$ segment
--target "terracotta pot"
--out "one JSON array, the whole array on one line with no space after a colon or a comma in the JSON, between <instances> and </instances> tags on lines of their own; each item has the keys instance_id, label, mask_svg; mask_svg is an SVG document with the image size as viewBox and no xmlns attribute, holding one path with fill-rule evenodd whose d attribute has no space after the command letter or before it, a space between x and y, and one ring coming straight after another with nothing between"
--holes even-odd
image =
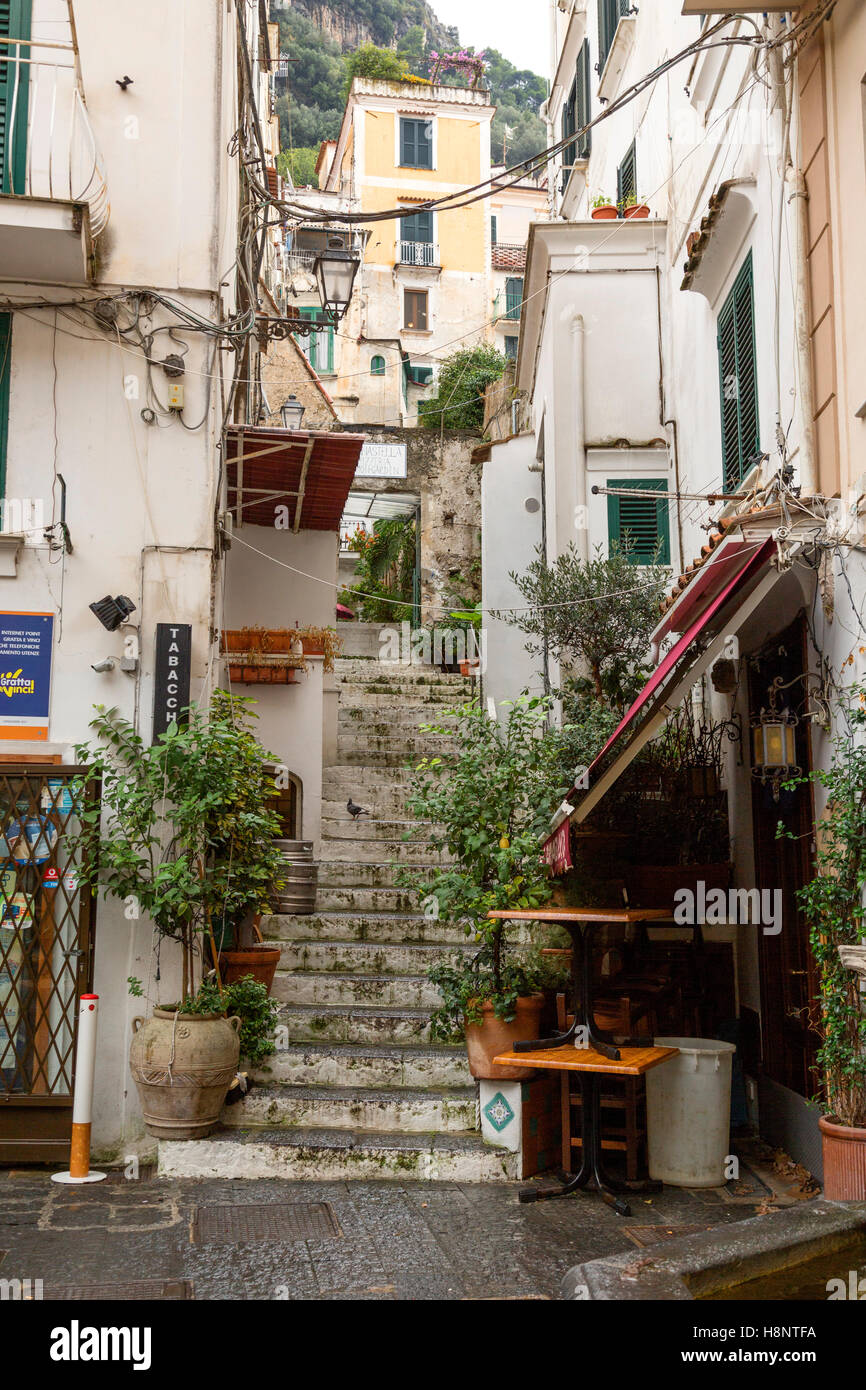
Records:
<instances>
[{"instance_id":1,"label":"terracotta pot","mask_svg":"<svg viewBox=\"0 0 866 1390\"><path fill-rule=\"evenodd\" d=\"M845 1126L821 1116L818 1121L822 1137L822 1144L824 1179L824 1197L829 1200L842 1201L866 1201L866 1128Z\"/></svg>"},{"instance_id":2,"label":"terracotta pot","mask_svg":"<svg viewBox=\"0 0 866 1390\"><path fill-rule=\"evenodd\" d=\"M473 1077L483 1079L527 1079L535 1074L533 1068L494 1065L492 1059L499 1053L509 1051L515 1041L538 1038L541 1010L545 1001L542 993L516 999L515 1018L510 1022L503 1021L495 1015L492 1003L486 1002L482 1005L483 1021L481 1025L467 1025L466 1030L466 1044L470 1070Z\"/></svg>"},{"instance_id":3,"label":"terracotta pot","mask_svg":"<svg viewBox=\"0 0 866 1390\"><path fill-rule=\"evenodd\" d=\"M650 211L648 206L644 204L638 205L627 207L623 210L623 217L627 219L636 218L648 218Z\"/></svg>"},{"instance_id":4,"label":"terracotta pot","mask_svg":"<svg viewBox=\"0 0 866 1390\"><path fill-rule=\"evenodd\" d=\"M592 220L615 220L618 216L618 212L616 206L612 205L603 205L592 209L591 216Z\"/></svg>"},{"instance_id":5,"label":"terracotta pot","mask_svg":"<svg viewBox=\"0 0 866 1390\"><path fill-rule=\"evenodd\" d=\"M252 943L248 948L220 952L220 971L224 985L234 983L251 974L255 980L263 984L270 991L281 954L280 948L266 943Z\"/></svg>"},{"instance_id":6,"label":"terracotta pot","mask_svg":"<svg viewBox=\"0 0 866 1390\"><path fill-rule=\"evenodd\" d=\"M241 1019L235 1016L180 1014L174 1009L155 1008L149 1021L139 1017L132 1019L133 1035L129 1058L130 1070L137 1087L147 1131L158 1138L187 1140L205 1137L216 1126L227 1090L237 1071Z\"/></svg>"}]
</instances>

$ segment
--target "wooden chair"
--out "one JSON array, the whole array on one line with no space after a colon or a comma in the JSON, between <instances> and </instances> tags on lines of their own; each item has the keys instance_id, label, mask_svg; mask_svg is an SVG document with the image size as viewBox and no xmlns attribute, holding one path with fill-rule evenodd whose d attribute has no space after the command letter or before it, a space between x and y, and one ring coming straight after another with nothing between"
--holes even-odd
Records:
<instances>
[{"instance_id":1,"label":"wooden chair","mask_svg":"<svg viewBox=\"0 0 866 1390\"><path fill-rule=\"evenodd\" d=\"M639 1178L642 1164L646 1163L647 1130L645 1081L643 1077L606 1077L600 1100L602 1135L602 1149L625 1153L627 1179L633 1182ZM583 1093L579 1076L564 1071L561 1076L562 1136L562 1166L567 1173L574 1171L574 1151L582 1148L583 1116ZM627 1036L634 1032L638 1023L649 1032L654 1032L651 1019L626 996L607 998L603 996L594 1001L594 1015L597 1025L617 1035ZM562 1030L572 1022L566 1007L565 995L560 993L557 997L557 1022Z\"/></svg>"}]
</instances>

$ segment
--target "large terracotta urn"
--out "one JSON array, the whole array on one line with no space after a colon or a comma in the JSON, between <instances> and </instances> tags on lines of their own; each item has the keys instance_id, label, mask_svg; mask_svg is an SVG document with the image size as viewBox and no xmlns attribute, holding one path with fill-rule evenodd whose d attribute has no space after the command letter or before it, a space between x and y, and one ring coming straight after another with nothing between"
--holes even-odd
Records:
<instances>
[{"instance_id":1,"label":"large terracotta urn","mask_svg":"<svg viewBox=\"0 0 866 1390\"><path fill-rule=\"evenodd\" d=\"M148 1021L140 1017L133 1019L133 1037L130 1050L130 1069L138 1091L147 1131L158 1138L189 1140L206 1136L216 1126L227 1089L237 1073L241 1019L236 1016L184 1014L169 1008L157 1007Z\"/></svg>"}]
</instances>

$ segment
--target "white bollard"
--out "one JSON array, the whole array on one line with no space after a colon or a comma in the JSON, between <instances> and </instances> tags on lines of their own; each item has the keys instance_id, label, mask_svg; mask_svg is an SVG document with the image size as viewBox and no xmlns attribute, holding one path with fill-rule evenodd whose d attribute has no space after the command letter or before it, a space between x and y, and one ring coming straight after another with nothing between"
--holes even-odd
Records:
<instances>
[{"instance_id":1,"label":"white bollard","mask_svg":"<svg viewBox=\"0 0 866 1390\"><path fill-rule=\"evenodd\" d=\"M52 1180L64 1184L76 1184L97 1182L105 1179L106 1173L90 1171L90 1147L93 1089L95 1065L98 1010L98 994L81 995L79 1006L70 1160L69 1171L52 1174Z\"/></svg>"}]
</instances>

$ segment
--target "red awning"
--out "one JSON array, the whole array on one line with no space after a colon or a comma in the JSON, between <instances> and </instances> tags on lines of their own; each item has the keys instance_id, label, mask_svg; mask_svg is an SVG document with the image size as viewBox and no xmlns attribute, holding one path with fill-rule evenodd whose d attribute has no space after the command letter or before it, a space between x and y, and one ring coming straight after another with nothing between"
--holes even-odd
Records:
<instances>
[{"instance_id":1,"label":"red awning","mask_svg":"<svg viewBox=\"0 0 866 1390\"><path fill-rule=\"evenodd\" d=\"M250 524L273 527L280 506L288 509L289 530L338 530L365 436L338 432L297 431L248 425L229 425L226 432L226 459L228 490L228 506L237 525Z\"/></svg>"},{"instance_id":2,"label":"red awning","mask_svg":"<svg viewBox=\"0 0 866 1390\"><path fill-rule=\"evenodd\" d=\"M726 640L738 630L777 581L778 571L769 564L776 551L775 540L769 538L753 548L745 563L702 608L663 659L588 770L589 786L576 808L569 805L569 799L582 790L574 786L554 818L544 847L547 858L555 852L554 842L557 832L574 810L579 821L584 820L673 710L679 705L692 686L722 653ZM712 638L708 643L699 643L699 638ZM734 599L738 600L736 608L730 607Z\"/></svg>"}]
</instances>

